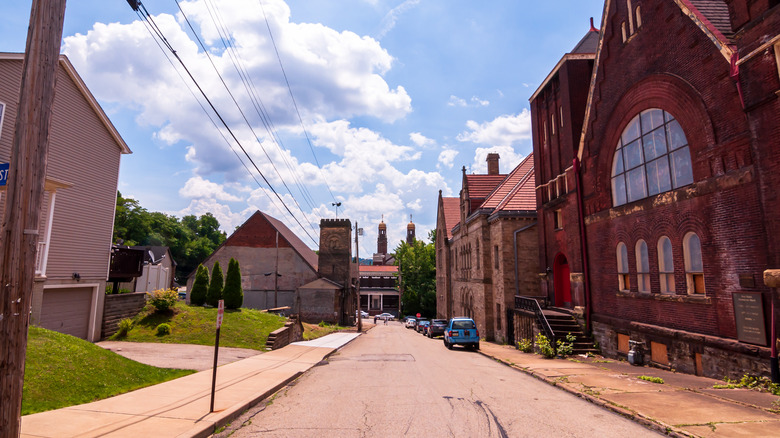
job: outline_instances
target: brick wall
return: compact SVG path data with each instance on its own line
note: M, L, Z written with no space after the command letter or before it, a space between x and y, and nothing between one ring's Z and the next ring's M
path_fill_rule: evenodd
M117 332L119 322L123 319L134 317L142 310L146 303L146 292L139 292L137 293L113 294L105 295L102 326L102 334L101 339L105 339Z

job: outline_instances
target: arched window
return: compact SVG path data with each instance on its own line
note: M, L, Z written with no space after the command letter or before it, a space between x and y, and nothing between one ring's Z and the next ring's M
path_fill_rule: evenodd
M672 115L660 109L648 109L633 118L624 130L619 140L613 160L611 185L613 205L618 206L684 186L693 183L693 177L688 143L682 128Z
M628 265L627 247L623 242L619 242L617 246L616 253L617 251L617 265L619 288L620 290L625 291L630 290L630 279Z
M672 246L670 239L663 235L658 242L658 258L659 276L661 292L666 293L675 293L674 270Z
M641 28L642 25L641 14L640 6L637 6L635 10L636 22L636 27L637 29Z
M646 242L643 240L639 240L636 245L635 249L635 253L637 269L637 280L639 292L651 292L650 282L649 267L648 248Z
M700 240L697 234L691 232L686 234L683 240L683 251L686 275L687 291L690 294L704 294L705 290L701 246Z

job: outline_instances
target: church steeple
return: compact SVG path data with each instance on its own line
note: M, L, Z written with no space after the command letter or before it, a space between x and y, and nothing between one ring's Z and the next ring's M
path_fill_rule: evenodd
M383 214L382 216L382 220L378 226L377 249L377 254L387 254L387 234L386 225L383 220Z
M415 225L412 220L412 215L410 215L410 221L408 225L407 226L407 235L406 239L407 243L411 245L416 239L415 232Z

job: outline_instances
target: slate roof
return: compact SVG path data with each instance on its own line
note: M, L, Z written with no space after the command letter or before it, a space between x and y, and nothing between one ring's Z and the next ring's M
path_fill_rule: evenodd
M485 201L480 208L485 208L492 209L496 211L536 211L535 175L533 157L530 153L507 177Z
M716 30L730 40L733 36L727 4L722 0L684 0L696 9L701 15L700 19L704 18L703 22L708 28Z
M442 199L444 219L447 237L447 239L452 239L452 228L459 223L460 217L460 199L453 197L444 197Z
M597 50L598 46L599 38L599 30L592 29L588 31L570 53L575 54L595 54Z

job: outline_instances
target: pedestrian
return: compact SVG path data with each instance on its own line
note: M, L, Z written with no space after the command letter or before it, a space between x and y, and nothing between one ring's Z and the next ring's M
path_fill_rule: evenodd
M373 321L374 324L376 324L377 320L377 318L375 314Z
M387 325L388 317L384 317L384 325Z

